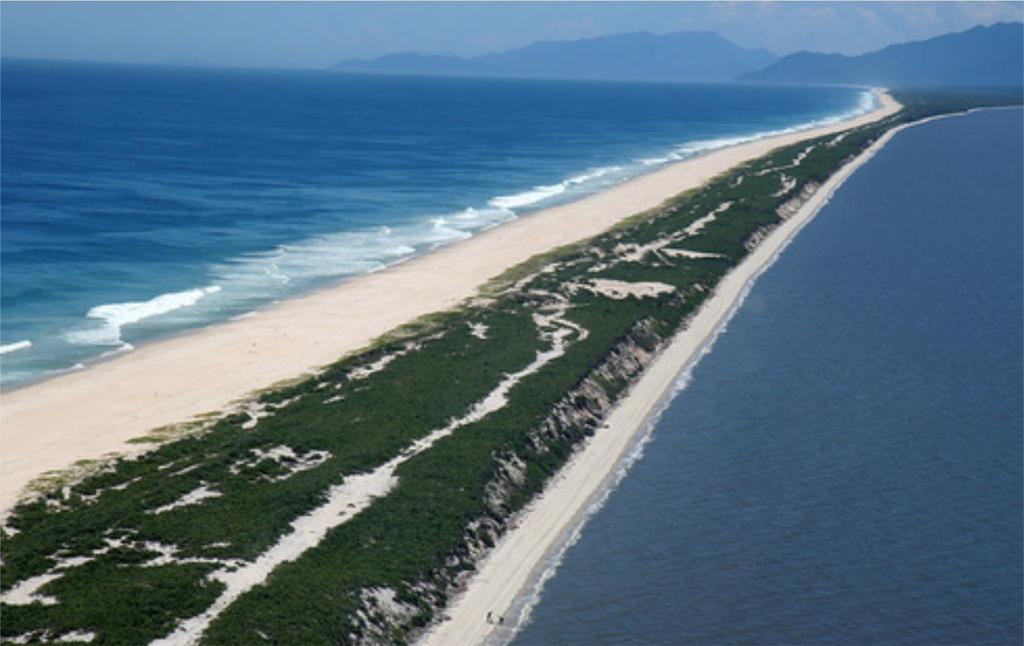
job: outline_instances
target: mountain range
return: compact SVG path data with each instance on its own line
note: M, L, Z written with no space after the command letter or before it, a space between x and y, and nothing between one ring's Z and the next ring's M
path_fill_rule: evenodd
M570 41L541 42L503 52L467 57L408 52L392 54L369 60L349 59L332 66L335 70L354 73L568 79L695 82L753 82L799 84L850 84L899 86L1024 86L1024 22L983 26L915 42L894 45L858 56L801 52L780 58L769 50L744 48L710 31L688 31L657 35L646 32L627 33Z
M865 85L906 86L1020 86L1024 80L1024 23L998 23L988 27L979 26L962 32L944 35L921 41L889 46L880 50L859 56L802 52L787 56L760 70L741 75L738 80L777 83L841 83Z
M626 33L572 41L539 42L517 49L467 58L445 55L433 55L408 52L388 55L371 60L353 59L336 64L333 68L340 71L385 74L428 74L433 75L569 79L709 82L728 82L740 75L761 69L777 60L778 56L764 49L745 49L712 32L689 31L660 35L644 32Z

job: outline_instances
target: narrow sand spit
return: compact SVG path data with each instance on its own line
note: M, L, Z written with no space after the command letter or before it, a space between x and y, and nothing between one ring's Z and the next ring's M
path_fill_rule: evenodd
M446 613L447 618L424 636L420 646L455 646L485 643L490 637L500 642L508 640L523 620L527 604L517 603L520 594L531 588L536 589L551 554L564 547L564 538L584 521L588 508L599 497L603 484L608 482L651 415L671 392L674 384L688 365L698 359L724 323L731 317L758 276L772 264L791 239L811 220L839 186L891 139L900 128L889 131L861 155L832 176L794 215L783 222L751 254L719 283L714 293L685 328L670 343L611 413L606 423L556 476L539 498L535 499L485 560ZM487 622L488 612L505 619L500 627Z
M362 276L306 297L287 301L254 315L160 341L48 381L3 393L0 417L0 509L8 510L28 483L48 471L67 468L77 461L140 449L126 442L155 428L180 423L205 412L223 410L247 394L316 369L362 347L381 334L422 315L446 309L474 296L480 285L507 269L540 253L596 235L628 216L654 207L678 193L695 188L722 172L781 146L867 123L897 112L899 105L885 93L879 93L880 109L842 123L742 144L671 165L572 203L548 209L488 231L473 238L370 275Z

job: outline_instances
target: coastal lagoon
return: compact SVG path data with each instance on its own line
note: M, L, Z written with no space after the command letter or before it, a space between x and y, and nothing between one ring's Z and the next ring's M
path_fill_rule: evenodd
M639 460L565 555L515 644L816 643L1012 643L1020 640L1022 593L1022 247L1022 114L1014 108L938 120L902 131L848 181L765 275L659 421Z
M677 160L752 137L823 123L872 107L870 95L862 90L691 85L368 77L322 72L229 70L3 61L2 205L3 211L3 384L7 386L43 378L105 354L125 351L142 341L234 317L356 274L374 271L544 207L582 197Z

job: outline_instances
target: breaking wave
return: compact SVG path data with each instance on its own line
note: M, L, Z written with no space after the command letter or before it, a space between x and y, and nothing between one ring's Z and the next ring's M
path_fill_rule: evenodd
M206 286L165 293L146 300L100 304L88 310L85 319L59 333L63 341L79 346L116 347L119 352L130 348L123 338L125 329L143 322L159 324L164 329L196 326L241 315L260 307L346 277L377 271L405 260L418 253L463 240L482 231L515 219L526 212L575 199L650 171L657 166L764 137L804 130L845 120L875 108L876 100L872 92L862 92L858 106L851 111L787 128L685 142L663 154L618 165L595 167L569 176L557 183L536 185L526 190L495 195L473 206L404 223L318 235L265 250L238 255L207 267ZM32 346L27 340L0 347L0 355Z
M32 346L32 342L28 340L22 340L17 342L0 346L0 355L28 348Z
M415 254L472 237L476 233L517 218L517 209L540 205L557 196L578 194L597 190L610 181L614 182L622 167L615 166L589 170L551 186L540 186L522 193L492 198L482 208L472 207L408 224L385 226L320 235L296 242L279 245L273 249L241 255L210 266L208 270L211 286L162 294L145 301L102 304L92 308L86 313L87 323L63 334L66 341L78 345L127 347L122 335L125 327L174 313L188 322L206 322L221 318L223 313L239 313L273 300L290 296L337 279L378 271L409 258ZM182 312L190 308L190 315Z
M86 318L100 320L100 325L71 331L64 337L73 344L107 346L123 346L122 329L126 326L182 308L194 305L205 296L221 291L221 286L213 285L208 287L164 294L146 301L105 304L93 307L87 312Z
M867 113L876 107L877 101L873 92L865 91L860 96L857 107L849 111L784 128L760 131L746 135L692 141L681 145L661 156L636 159L643 167L650 167L687 159L712 151L764 138L793 133L830 125Z
M512 209L530 206L573 191L573 189L586 188L597 188L589 185L598 180L618 175L623 178L623 166L609 166L595 169L582 174L573 176L557 184L536 186L529 190L515 194L495 197L488 202L489 206L499 209ZM603 186L608 182L602 182Z

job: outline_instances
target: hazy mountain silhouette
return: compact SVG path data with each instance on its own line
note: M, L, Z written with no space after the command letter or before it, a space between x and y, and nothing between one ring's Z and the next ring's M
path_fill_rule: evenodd
M762 70L741 75L738 80L774 83L841 83L894 86L1021 86L1024 82L1024 23L998 23L988 27L980 26L961 32L948 34L921 41L893 45L871 53L855 56L801 52L784 57Z
M764 49L745 49L712 32L691 31L659 35L643 32L620 34L572 41L538 42L522 48L467 58L453 56L410 53L393 54L370 60L352 59L336 64L333 68L341 71L366 73L570 79L717 82L730 81L740 75L763 68L778 59L776 55Z

